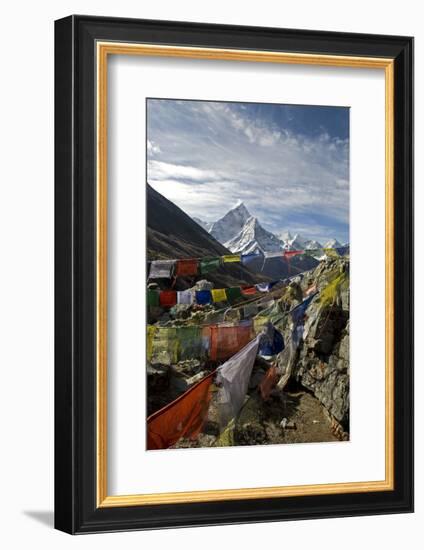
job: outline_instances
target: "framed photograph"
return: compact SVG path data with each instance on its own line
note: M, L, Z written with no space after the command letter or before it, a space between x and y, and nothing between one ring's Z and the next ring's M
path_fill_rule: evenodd
M413 510L413 38L405 37L72 16L55 23L55 526L63 532L79 533L408 512Z

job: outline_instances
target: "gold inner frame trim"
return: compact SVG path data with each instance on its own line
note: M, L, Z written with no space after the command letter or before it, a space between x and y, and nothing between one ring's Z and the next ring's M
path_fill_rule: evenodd
M394 489L394 60L389 58L379 58L292 53L174 46L98 41L96 45L97 63L97 223L97 340L96 344L97 378L97 507L137 506L153 504L165 504L314 495L385 491ZM385 282L386 288L385 341L385 480L373 481L234 489L108 496L107 490L107 104L107 64L109 55L129 55L223 60L359 68L384 69L385 73L385 233Z

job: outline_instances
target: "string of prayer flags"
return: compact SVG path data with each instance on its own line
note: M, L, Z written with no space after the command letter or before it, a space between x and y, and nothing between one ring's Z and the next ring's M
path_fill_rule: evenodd
M270 395L272 390L276 384L278 380L278 370L274 365L270 367L259 385L259 389L261 394L262 399L267 400Z
M215 303L223 302L227 301L227 294L226 289L212 289L211 291L212 297L212 301Z
M258 336L249 342L232 357L217 369L217 375L216 382L219 387L217 395L219 425L222 429L227 426L231 419L236 418L244 402L251 374L257 353L259 344L260 336Z
M160 306L163 307L171 307L177 304L177 292L173 290L164 290L160 292L159 296Z
M194 303L194 293L193 291L189 289L190 290L177 291L177 303L181 305L190 305Z
M242 297L241 287L231 287L226 289L226 293L227 299L230 303Z
M199 291L195 291L196 299L197 304L202 305L210 304L212 300L211 290L201 290Z
M285 347L283 335L269 322L265 332L262 336L259 347L259 355L268 357L275 355L281 352Z
M170 278L172 277L176 261L174 260L155 260L151 262L149 275L149 279L160 278Z
M154 289L148 289L147 292L147 305L152 307L156 307L160 305L160 301L159 296L160 294L158 290Z
M207 417L211 396L211 383L215 372L212 372L174 401L169 404L152 415L147 420L147 450L168 448L178 442L182 437L194 439L198 436L202 429Z
M232 255L225 255L221 257L223 263L231 263L240 262L241 260L241 255L239 254L234 254Z
M219 256L214 258L205 258L201 260L200 261L200 272L202 275L208 273L212 271L216 271L220 266L220 260Z
M190 276L196 276L198 273L199 262L195 259L180 259L182 260L177 260L176 267L175 275L179 277Z
M209 358L214 361L227 359L235 354L249 342L252 336L252 325L250 321L244 325L241 324L236 326L214 325L207 327L209 330L210 345L209 343Z

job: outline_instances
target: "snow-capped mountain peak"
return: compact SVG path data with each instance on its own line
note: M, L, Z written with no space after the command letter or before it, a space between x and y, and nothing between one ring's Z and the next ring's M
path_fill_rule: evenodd
M224 243L232 238L240 232L246 222L251 216L243 202L239 202L220 219L212 224L209 231L219 242Z
M282 245L280 240L274 235L263 228L256 217L250 216L238 234L224 244L228 249L235 253L241 253L245 254L252 253L258 253L276 251L282 250Z
M342 246L338 240L334 238L332 239L331 239L325 244L323 248L338 248Z

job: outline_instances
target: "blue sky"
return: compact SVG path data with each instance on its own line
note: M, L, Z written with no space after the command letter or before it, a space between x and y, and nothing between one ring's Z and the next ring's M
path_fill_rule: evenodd
M190 215L206 221L216 221L239 201L243 201L251 214L257 217L265 228L276 233L287 231L324 242L334 237L343 243L349 241L349 108L330 107L150 99L147 105L147 179L152 186Z

